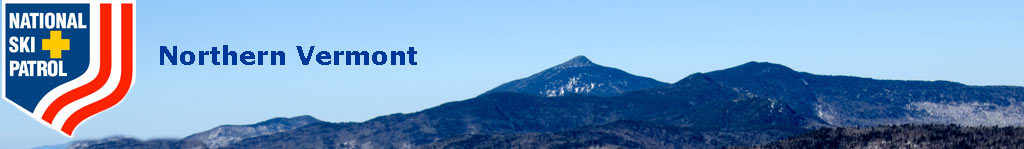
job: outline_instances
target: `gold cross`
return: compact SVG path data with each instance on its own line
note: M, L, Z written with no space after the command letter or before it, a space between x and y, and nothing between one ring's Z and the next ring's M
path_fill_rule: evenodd
M62 56L61 52L64 50L70 50L70 43L69 39L61 39L62 35L62 31L50 31L50 39L42 39L42 50L46 50L50 51L50 58L53 59L58 59L62 58Z

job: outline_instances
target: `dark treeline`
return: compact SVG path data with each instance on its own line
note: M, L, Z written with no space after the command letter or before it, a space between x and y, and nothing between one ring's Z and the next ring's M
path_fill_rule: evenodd
M786 139L754 148L1024 148L1024 127L978 126L968 126L933 124L904 124L902 125L889 125L867 128L823 128Z

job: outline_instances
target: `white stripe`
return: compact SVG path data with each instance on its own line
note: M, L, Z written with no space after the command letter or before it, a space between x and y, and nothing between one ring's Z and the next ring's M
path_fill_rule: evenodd
M100 33L101 23L99 23L100 12L98 4L90 4L90 21L95 23L89 24L89 35L90 43L89 48L91 49L89 53L89 65L86 71L79 77L58 86L43 96L33 111L33 117L41 119L46 109L60 96L74 89L84 85L95 78L96 78L99 72L100 56Z
M137 41L136 38L136 32L137 27L135 27L136 8L133 0L131 2L133 7L131 11L132 15L132 39L131 47L132 51L132 59L130 63L132 63L132 71L130 75L132 79L128 86L119 86L122 87L127 87L125 98L127 98L127 92L130 92L132 86L137 79L135 79L135 73L137 65L136 61L137 57L135 54L137 54L135 45ZM123 37L124 36L120 36L121 30L120 22L125 20L121 17L121 11L120 4L116 4L118 8L118 11L116 11L115 19L118 23L116 27L118 28L116 37L118 41L116 43L119 51L126 49L122 49L120 44ZM103 110L93 115L87 117L78 124L81 125L85 123L96 115L98 115L107 110ZM120 100L112 106L108 108L108 110L115 107L125 100L124 99ZM124 68L119 66L118 66L120 68ZM118 80L118 85L120 82Z
M75 101L60 110L54 120L51 127L60 130L71 115L77 111L92 103L96 102L110 95L118 85L121 69L121 58L120 35L121 31L120 20L120 4L111 4L111 46L111 70L109 78L105 84L98 91L83 98Z

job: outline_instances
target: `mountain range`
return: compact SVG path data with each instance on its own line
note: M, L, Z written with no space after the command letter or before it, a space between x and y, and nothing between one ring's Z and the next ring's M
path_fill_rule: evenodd
M1008 86L972 86L946 81L917 81L883 80L846 76L819 75L796 71L782 65L763 62L751 62L722 70L692 74L672 84L630 74L618 69L597 65L585 57L580 56L525 78L503 84L474 98L452 102L412 113L381 116L364 122L329 123L307 117L301 122L231 126L223 126L181 139L143 141L127 138L74 142L72 148L373 148L585 148L596 147L617 148L710 148L766 144L818 129L845 127L868 127L893 124L924 123L959 124L969 126L1001 125L1020 126L1024 121L1024 109L1018 99L1024 99L1024 87Z

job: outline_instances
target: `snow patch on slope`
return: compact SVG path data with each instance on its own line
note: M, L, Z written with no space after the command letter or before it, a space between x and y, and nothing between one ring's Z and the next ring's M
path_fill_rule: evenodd
M1017 104L1013 104L1004 106L991 103L970 102L968 103L946 103L924 102L914 102L907 105L908 110L923 112L922 117L915 120L916 121L931 123L950 123L974 126L992 126L996 125L1003 126L1020 126L1024 125L1024 107Z
M549 89L543 91L542 94L548 97L562 96L568 94L572 93L577 94L585 94L590 93L593 89L597 87L604 86L604 84L599 83L587 82L583 82L579 81L582 76L579 76L568 78L568 81L563 85L557 85L556 87Z

